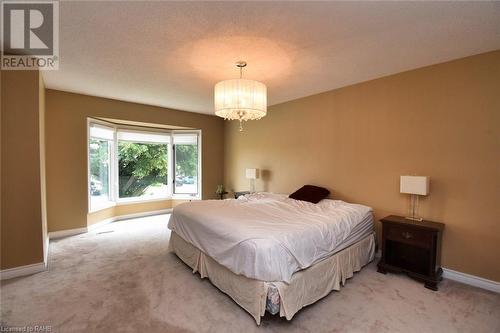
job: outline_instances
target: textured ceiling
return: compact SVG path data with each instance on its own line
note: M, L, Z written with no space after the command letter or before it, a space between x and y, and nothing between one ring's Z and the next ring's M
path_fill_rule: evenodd
M60 70L43 72L46 86L50 88L203 113L213 113L213 86L217 81L237 77L238 73L234 66L235 61L242 60L249 62L243 77L263 81L268 87L268 100L270 105L403 71L500 48L500 2L214 2L66 2L60 2Z

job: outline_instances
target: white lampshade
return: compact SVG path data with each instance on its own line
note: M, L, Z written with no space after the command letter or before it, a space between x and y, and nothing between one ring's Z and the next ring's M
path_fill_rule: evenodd
M429 192L429 177L425 176L400 176L400 193L410 194L423 195L427 195Z
M246 178L249 179L257 179L258 177L258 169L252 168L247 168L246 171Z
M220 117L230 120L256 120L265 116L267 112L267 87L262 83L257 81L244 79L231 79L219 82L215 85L214 94L215 114Z

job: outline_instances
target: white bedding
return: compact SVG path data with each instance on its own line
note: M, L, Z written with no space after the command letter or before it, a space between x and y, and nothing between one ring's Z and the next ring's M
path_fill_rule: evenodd
M335 200L324 200L317 204L291 199L284 195L265 193L257 193L244 196L234 200L208 200L185 203L175 207L171 215L168 227L185 240L195 246L221 264L237 274L264 281L282 281L288 283L293 273L306 268L330 254L350 234L351 230L367 216L372 214L372 209L366 206Z

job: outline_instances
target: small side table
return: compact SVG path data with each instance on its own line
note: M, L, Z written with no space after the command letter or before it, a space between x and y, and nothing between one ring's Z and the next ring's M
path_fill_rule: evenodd
M385 274L387 272L403 272L416 279L424 282L426 288L437 291L438 289L438 282L442 280L442 268L440 267L442 234L445 226L443 223L428 221L413 221L400 216L392 215L382 218L382 257L378 264L378 272Z

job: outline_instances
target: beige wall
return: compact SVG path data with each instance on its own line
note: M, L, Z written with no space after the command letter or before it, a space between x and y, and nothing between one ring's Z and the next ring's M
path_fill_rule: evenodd
M40 76L38 71L1 71L1 78L1 208L1 269L9 268L43 262L43 252L44 232L43 219L43 199L41 175L43 174L43 165L41 168L41 159L43 162L43 140L40 140L43 133L43 104L44 91Z
M227 124L225 130L225 183L229 189L246 190L249 185L243 174L246 167L255 167L267 170L257 184L257 190L289 193L305 184L324 185L333 192L332 198L365 204L374 208L377 219L391 213L406 214L408 196L399 193L399 176L407 174L426 175L431 177L430 195L421 202L420 212L424 217L445 223L442 265L448 268L494 280L500 281L500 268L498 256L500 252L499 158L500 98L500 50L403 73L331 91L270 107L267 116L261 120L246 123L244 132L239 133L237 121Z
M87 117L98 117L168 125L198 128L202 130L202 178L203 198L214 198L216 185L222 183L223 175L223 120L214 116L186 112L151 106L71 93L47 89L46 94L46 124L47 182L48 230L53 231L85 227L87 224ZM136 211L145 206L133 207L120 206L116 215L122 215L124 210ZM96 222L97 217L89 216L89 223Z

